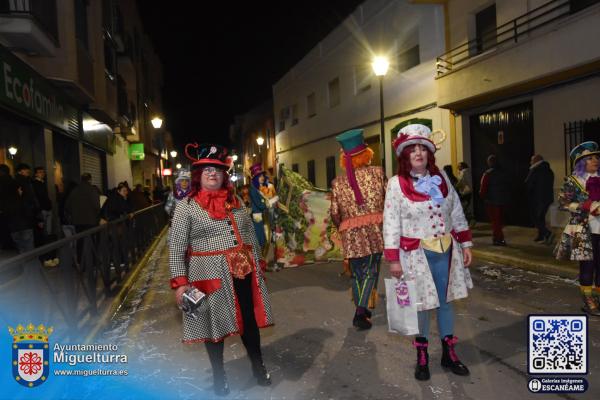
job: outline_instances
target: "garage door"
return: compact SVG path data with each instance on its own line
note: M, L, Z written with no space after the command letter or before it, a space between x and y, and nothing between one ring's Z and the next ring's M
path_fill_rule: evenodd
M92 177L91 183L96 186L100 189L101 193L105 193L105 189L103 185L104 179L103 181L102 158L102 153L94 149L84 146L83 149L83 173L90 173Z

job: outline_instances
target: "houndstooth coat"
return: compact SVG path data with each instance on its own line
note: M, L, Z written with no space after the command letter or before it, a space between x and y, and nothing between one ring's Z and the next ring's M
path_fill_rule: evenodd
M243 333L243 322L234 289L232 276L223 251L238 246L240 238L244 244L251 245L254 262L251 287L256 321L259 327L271 326L273 322L269 296L260 265L260 251L252 222L241 201L242 207L231 211L225 219L220 220L212 219L204 209L192 199L178 202L173 215L169 241L170 247L169 261L171 277L171 287L175 288L184 284L191 284L207 294L206 300L200 307L200 318L195 320L183 313L183 343L212 341L217 342L228 336ZM198 256L189 255L200 252L210 254Z

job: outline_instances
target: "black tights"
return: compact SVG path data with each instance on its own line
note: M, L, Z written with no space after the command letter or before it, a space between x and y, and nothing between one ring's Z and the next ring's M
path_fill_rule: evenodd
M260 335L254 313L254 308L252 296L251 283L252 275L247 275L245 279L241 279L233 278L234 288L241 311L244 328L244 332L241 336L242 341L247 351L249 357L253 363L262 362L262 358L260 346ZM223 362L224 340L217 342L205 342L206 347L214 374L223 373L224 369Z

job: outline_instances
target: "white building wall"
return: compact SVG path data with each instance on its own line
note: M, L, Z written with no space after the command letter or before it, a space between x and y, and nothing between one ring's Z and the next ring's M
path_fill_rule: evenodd
M106 157L108 184L108 189L111 189L117 186L119 182L127 181L133 189L133 184L132 171L128 151L129 142L125 141L120 135L115 135L116 144L115 148L115 152L112 156L107 153Z
M388 175L392 173L392 146L389 132L399 122L416 117L431 118L435 129L443 129L449 134L448 112L435 107L437 95L435 80L435 57L445 51L443 6L433 4L417 5L404 1L369 0L357 8L352 15L333 31L273 86L275 125L277 131L281 117L280 110L289 106L297 105L299 124L291 126L291 117L286 119L285 130L278 132L276 138L279 163L283 163L289 168L295 163L299 163L299 172L306 177L307 171L307 161L315 159L316 185L322 187L327 187L325 161L326 157L336 155L337 174L341 173L339 166L339 146L333 137L351 128L362 127L366 137L379 135L379 82L372 72L367 80L371 86L368 90L356 93L355 72L357 68L367 68L370 72L370 62L375 54L387 53L392 64L384 80L384 107L386 118L429 105L430 109L386 121L386 160ZM419 43L421 64L401 73L396 70L398 54ZM340 82L340 105L329 108L328 83L337 77ZM450 162L450 139L448 138L438 156L439 164ZM316 116L308 117L307 98L314 91L316 99Z

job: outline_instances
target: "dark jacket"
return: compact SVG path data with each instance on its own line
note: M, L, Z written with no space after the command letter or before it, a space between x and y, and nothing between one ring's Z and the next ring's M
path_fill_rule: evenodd
M553 194L554 174L550 167L548 162L543 161L538 165L530 170L525 181L527 188L527 194L530 205L534 207L538 206L541 207L545 207L551 204L554 200Z
M27 207L32 207L37 214L41 209L36 196L34 192L31 178L20 174L16 174L14 179L18 186L20 186L23 192L21 197L23 202L27 203Z
M120 218L132 212L132 208L131 205L126 198L123 197L115 191L112 191L109 195L107 200L102 208L101 213L102 218L109 221L115 220Z
M3 187L4 192L3 194L4 200L2 206L9 232L17 232L33 228L36 222L36 211L32 202L31 201L27 202L24 198L25 194L19 194L18 191L19 186L15 181L11 184L8 184Z
M46 182L40 181L36 179L33 179L32 182L33 191L34 193L40 208L42 210L48 211L52 209L52 204L48 194L47 186Z
M68 221L73 225L98 225L100 210L100 192L88 182L82 182L81 184L74 188L68 197L65 204L65 215Z
M133 211L137 211L149 207L151 204L146 197L145 193L143 191L133 190L129 195L128 199L131 205Z
M495 167L487 170L482 176L480 190L480 197L485 200L486 204L497 206L504 206L509 204L511 200L511 187L506 173L500 167Z

